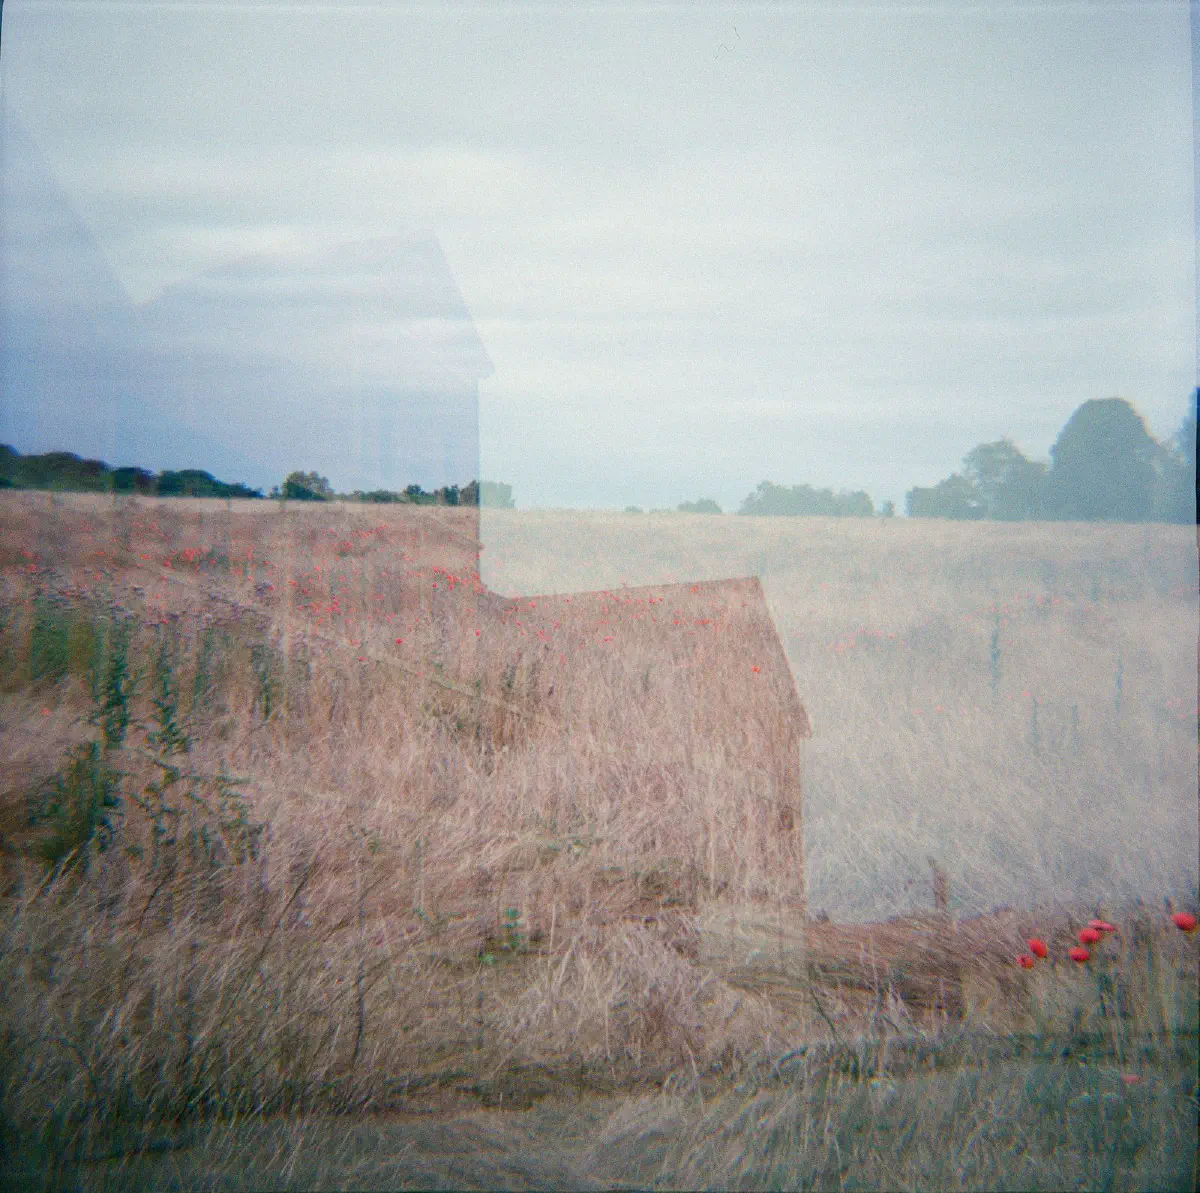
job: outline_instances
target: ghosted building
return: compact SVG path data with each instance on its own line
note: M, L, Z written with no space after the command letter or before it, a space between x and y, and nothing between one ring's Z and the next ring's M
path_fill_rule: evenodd
M337 490L463 485L479 477L479 382L493 370L440 246L432 232L418 232L352 243L256 254L225 263L167 289L146 304L133 305L97 241L27 132L5 111L0 176L0 439L24 453L66 450L118 465L205 469L221 479L269 488L295 469L326 474Z
M177 416L198 429L213 421L265 470L258 483L277 483L291 470L314 470L330 477L336 489L401 489L414 482L427 489L479 479L479 381L493 369L433 233L416 233L297 253L256 254L221 266L168 290L137 312L151 387Z

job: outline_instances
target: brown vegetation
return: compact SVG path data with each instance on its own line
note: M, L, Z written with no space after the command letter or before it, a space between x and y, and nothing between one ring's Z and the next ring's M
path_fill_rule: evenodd
M805 842L814 807L800 802L800 743L811 735L806 707L819 700L825 736L905 761L892 719L874 732L853 697L836 716L830 694L846 693L842 652L828 653L824 675L800 672L803 704L758 578L500 599L477 582L478 532L471 512L5 496L6 542L0 722L8 762L0 795L3 834L6 1027L46 1025L24 1045L39 1060L6 1088L32 1090L76 1132L83 1106L137 1105L144 1116L204 1111L410 1108L454 1097L522 1104L564 1087L629 1092L681 1072L714 1080L765 1052L871 1033L930 1039L952 1022L1022 1030L1034 1008L1014 959L1027 932L1052 932L1034 909L967 915L983 854L934 862L934 882L899 916L864 925L805 916ZM939 655L960 649L948 618L925 608L895 630L861 635L862 661L909 674L891 644L898 634ZM122 795L110 830L72 850L62 806L112 773ZM106 673L122 626L128 626L129 722L121 741L107 743ZM1132 648L1125 683L1144 700L1153 670ZM1145 739L1173 743L1171 723L1157 719ZM907 841L895 806L874 808ZM878 826L847 820L860 842ZM986 734L1014 735L994 714ZM947 737L930 737L945 769ZM1172 792L1153 815L1170 822ZM168 720L188 738L172 747ZM854 863L879 863L860 847Z

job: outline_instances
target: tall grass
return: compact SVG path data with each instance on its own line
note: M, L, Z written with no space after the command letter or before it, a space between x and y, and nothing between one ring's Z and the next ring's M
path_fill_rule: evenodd
M4 570L0 654L6 662L0 730L13 745L0 799L5 841L0 963L6 1048L0 1095L9 1149L52 1185L103 1153L132 1181L140 1153L180 1127L284 1114L321 1132L313 1115L413 1106L434 1093L509 1106L551 1091L630 1091L674 1077L676 1126L656 1144L615 1117L635 1185L657 1147L656 1182L708 1185L918 1183L922 1163L959 1188L1000 1178L1141 1187L1192 1169L1149 1159L1182 1135L1196 1107L1180 1076L1195 1051L1195 941L1132 903L1133 896L1195 903L1195 689L1180 681L1196 591L1181 528L844 528L819 520L753 527L752 549L816 734L803 748L804 807L787 801L799 746L779 714L792 681L757 588L732 582L566 594L577 563L565 545L554 597L499 601L479 584L476 527L468 510L244 508L188 502L104 502L5 496L5 534L34 557ZM804 897L841 920L896 915L927 905L926 854L949 876L947 917L856 937L803 922ZM1062 944L1097 900L1128 927L1110 961L1111 989L1062 959ZM658 549L682 564L730 555L717 523L664 519ZM1023 1046L1043 1073L1033 1085L988 1043L975 1059L953 1041L961 1029ZM933 1135L960 1095L954 1082L973 1081L980 1109L941 1160ZM823 1040L833 1050L785 1089L756 1065ZM1019 972L1012 961L1032 930L1060 932L1058 968ZM1145 1082L1088 1094L1065 1047ZM1035 1105L1065 1122L1092 1106L1085 1133L1048 1125L1021 1152L1011 1135ZM870 1081L896 1081L903 1112L863 1117L881 1095ZM886 1059L933 1043L942 1075ZM1004 900L1022 910L972 928L950 922ZM558 1173L605 1170L606 1155L580 1149ZM1127 1098L1113 1119L1105 1095Z

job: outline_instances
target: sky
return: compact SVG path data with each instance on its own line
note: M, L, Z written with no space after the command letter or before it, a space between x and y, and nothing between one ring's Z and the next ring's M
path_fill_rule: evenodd
M247 383L234 398L191 387L192 414L218 428L250 419L257 433L236 435L253 484L282 480L271 438L288 422L287 456L345 489L384 471L367 422L332 418L364 374L359 291L330 289L352 243L436 243L491 367L478 369L480 474L512 484L518 507L665 507L707 496L734 511L760 481L866 491L877 505L949 475L973 446L1006 436L1042 460L1073 410L1089 398L1127 397L1164 441L1179 427L1197 376L1192 44L1188 4L506 4L106 3L5 0L2 61L4 98L118 284L157 337L173 303L212 344L251 324L279 337L265 348L294 387L286 419ZM306 388L314 335L261 315L298 277L296 262L324 262L321 356L329 377ZM37 433L72 451L72 420L47 410ZM229 271L254 281L206 306L195 297ZM376 345L370 369L388 371Z

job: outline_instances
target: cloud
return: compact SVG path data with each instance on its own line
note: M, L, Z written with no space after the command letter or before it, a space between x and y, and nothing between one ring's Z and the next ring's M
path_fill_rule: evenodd
M649 410L691 411L692 434L725 460L777 455L782 481L819 480L799 470L822 467L856 484L865 459L881 461L866 478L898 499L901 469L948 471L964 450L1008 424L1042 451L1077 404L1106 391L1128 392L1155 424L1172 421L1194 379L1190 106L1186 19L1179 13L1116 13L1102 26L1079 14L747 9L730 53L728 13L703 13L684 23L668 10L481 11L468 30L434 10L309 12L301 23L280 8L249 12L18 13L5 44L7 91L36 116L62 176L130 292L141 300L249 252L284 256L419 226L435 230L497 369L483 387L493 409L554 411L559 434L571 438L569 413L596 408L616 427L642 426ZM306 364L318 356L395 357L399 340L350 281L290 275L272 328L242 308L250 282L221 299L249 338ZM321 335L287 333L287 314L312 304L306 285L359 304L357 319L331 318ZM672 446L661 463L684 486L705 461ZM587 431L617 477L625 455L600 421ZM574 473L539 460L538 488L571 490ZM434 320L405 336L454 337ZM827 435L826 452L786 451ZM867 452L843 428L878 435ZM72 89L46 86L69 70Z

